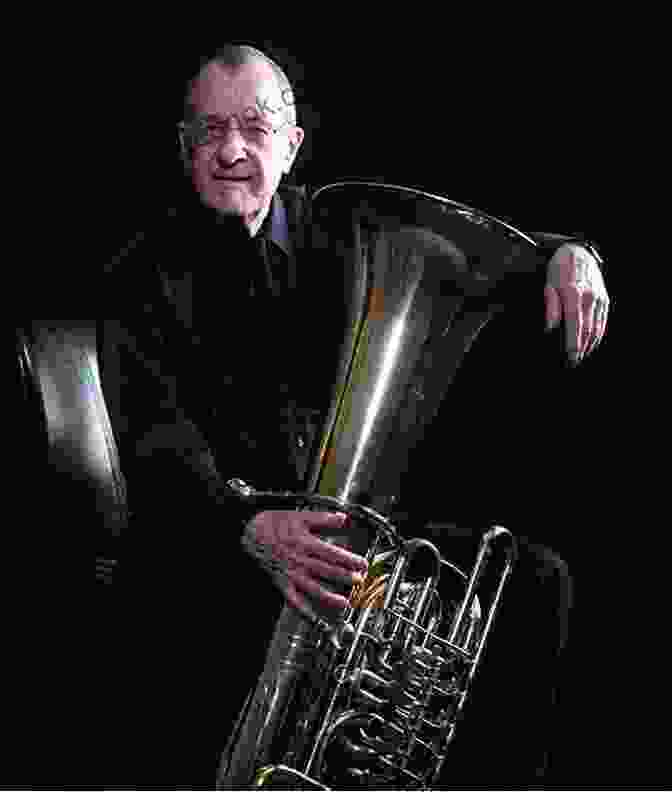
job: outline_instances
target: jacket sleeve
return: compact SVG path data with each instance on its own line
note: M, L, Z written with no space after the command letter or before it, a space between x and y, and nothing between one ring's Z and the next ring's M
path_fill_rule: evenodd
M229 491L215 466L214 457L203 433L180 399L180 389L161 321L161 290L153 274L150 250L144 250L141 261L124 258L110 273L108 294L124 309L124 319L103 319L100 343L103 386L119 448L121 467L127 484L130 520L121 544L121 564L127 569L122 578L138 582L151 573L152 580L174 573L175 568L197 570L204 556L210 553L239 554L243 522L252 515ZM127 282L128 273L132 273L132 284ZM133 258L141 251L136 246Z
M567 234L563 234L543 232L528 232L530 237L535 241L543 257L549 262L553 255L563 244L569 243L573 243L586 248L596 259L601 270L604 272L604 261L596 245L588 236L581 233Z

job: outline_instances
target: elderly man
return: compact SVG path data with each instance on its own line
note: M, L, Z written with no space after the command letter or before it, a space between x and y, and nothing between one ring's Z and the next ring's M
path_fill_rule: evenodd
M309 428L311 412L300 407L324 408L308 381L313 372L301 372L292 355L300 326L310 336L306 284L311 283L309 207L304 190L279 186L293 166L305 135L298 123L291 86L279 66L252 47L227 46L206 62L187 87L184 118L179 127L181 154L196 199L133 241L110 270L110 293L125 319L103 321L100 342L103 387L117 436L135 524L122 541L120 574L135 593L148 588L150 605L135 596L131 608L142 645L148 647L147 628L160 642L167 633L177 642L175 619L195 638L200 626L213 627L181 613L185 600L205 585L199 578L206 554L226 559L227 570L261 590L255 567L260 563L286 600L311 619L334 619L346 605L346 598L325 585L325 581L352 584L367 570L364 558L320 539L320 532L339 530L343 515L273 509L252 516L228 495L221 482L239 476L273 489L297 488L296 437ZM564 321L566 354L576 364L594 351L604 336L609 303L596 252L587 242L560 236L536 235L541 248L547 252L545 287L539 291L549 329ZM242 628L246 615L233 601L222 620ZM155 766L164 772L155 782L170 783L170 769L157 758ZM240 547L241 532L250 558L244 562ZM259 634L267 637L271 618L266 625L255 625ZM223 596L227 602L235 586L230 582ZM175 711L158 707L168 720ZM191 783L178 773L174 783Z

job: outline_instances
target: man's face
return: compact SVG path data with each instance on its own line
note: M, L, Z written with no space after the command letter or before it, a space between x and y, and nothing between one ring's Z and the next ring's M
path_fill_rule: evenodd
M268 64L254 62L234 71L211 64L202 71L192 88L191 102L202 133L199 140L190 148L192 182L203 203L223 214L237 214L243 216L252 234L256 233L266 213L283 174L289 172L303 137L303 130L288 123L287 101Z

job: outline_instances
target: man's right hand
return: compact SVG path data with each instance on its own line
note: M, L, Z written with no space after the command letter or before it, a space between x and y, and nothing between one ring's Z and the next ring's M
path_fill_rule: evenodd
M341 513L278 510L259 513L247 524L242 539L243 546L271 576L289 602L311 620L322 619L331 623L338 618L348 604L348 597L335 593L323 584L348 590L355 584L361 582L367 571L367 563L364 558L345 549L317 538L314 534L322 532L332 535L344 532L347 516Z

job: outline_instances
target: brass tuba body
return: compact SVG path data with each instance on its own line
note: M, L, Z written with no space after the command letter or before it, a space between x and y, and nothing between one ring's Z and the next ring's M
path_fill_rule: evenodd
M403 539L390 517L410 451L419 442L448 392L462 359L487 321L502 307L503 286L513 277L538 267L534 241L506 223L450 200L408 188L365 182L342 182L319 189L313 197L316 257L342 272L347 317L331 406L307 473L304 493L259 492L238 479L229 485L261 510L270 507L334 510L350 515L348 538L330 538L367 557L370 573L351 593L350 605L337 627L310 623L289 605L284 607L269 645L265 666L232 731L217 776L217 789L262 787L296 789L427 789L435 785L448 758L454 735L515 559L515 539L507 529L495 525L483 535L473 568L467 573L446 559L433 543L421 538Z

